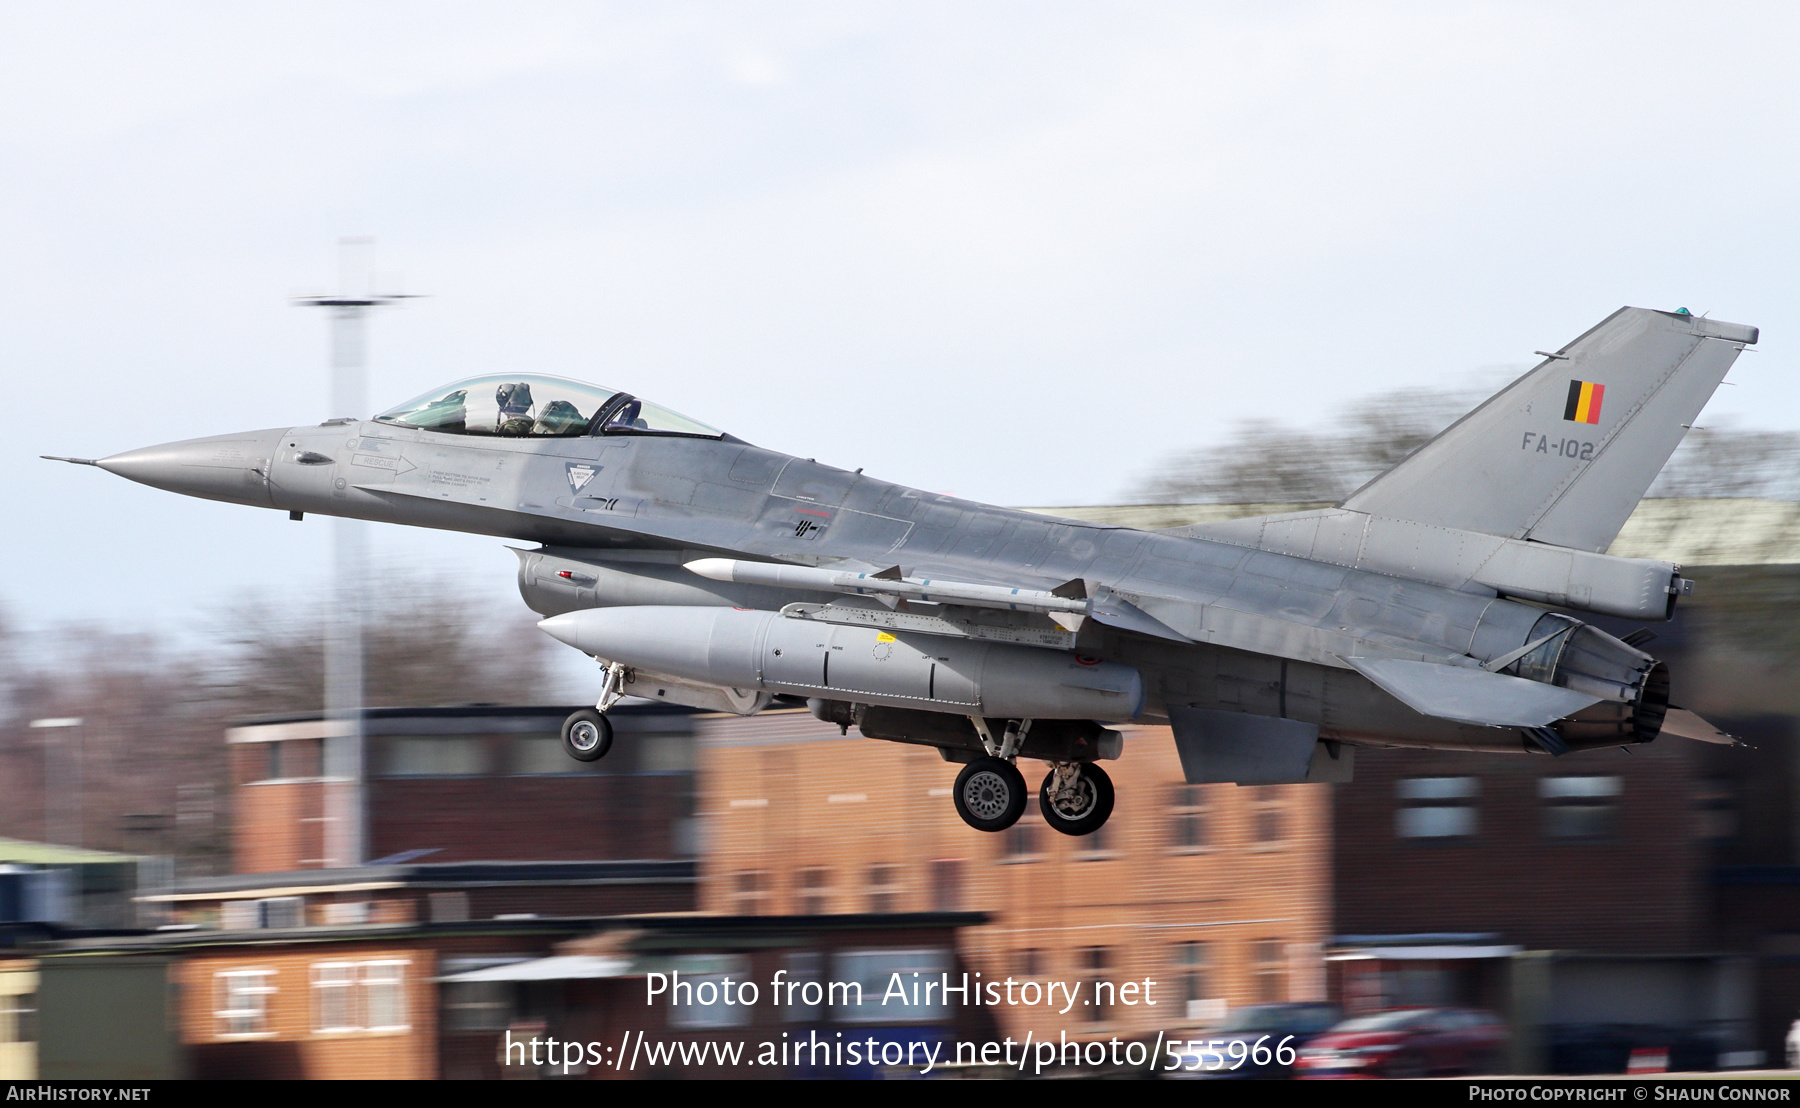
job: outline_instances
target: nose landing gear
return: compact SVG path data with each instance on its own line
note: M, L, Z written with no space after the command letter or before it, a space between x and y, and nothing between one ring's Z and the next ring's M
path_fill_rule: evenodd
M561 737L565 752L578 761L591 762L602 758L610 749L613 739L613 728L605 714L622 697L627 668L618 663L606 663L604 667L603 685L595 708L578 710L565 718L561 730Z

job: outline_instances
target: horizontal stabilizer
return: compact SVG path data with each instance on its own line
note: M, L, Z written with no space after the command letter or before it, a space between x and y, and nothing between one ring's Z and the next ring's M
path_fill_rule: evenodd
M1339 747L1335 763L1317 775L1313 773L1320 726L1290 719L1219 710L1170 706L1167 712L1187 783L1221 783L1252 784L1296 783L1311 780L1349 780L1349 748Z
M1697 741L1722 745L1741 745L1740 740L1709 723L1693 712L1681 708L1669 707L1659 734L1685 738Z
M1479 726L1522 728L1543 727L1598 702L1600 698L1561 687L1479 669L1400 659L1347 658L1343 660L1386 692L1423 715Z

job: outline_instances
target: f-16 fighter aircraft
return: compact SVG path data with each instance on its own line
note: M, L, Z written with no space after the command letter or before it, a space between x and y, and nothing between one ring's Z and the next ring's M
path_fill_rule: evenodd
M1617 639L1565 611L1664 621L1690 586L1675 564L1603 553L1756 329L1674 312L1621 308L1334 508L1149 532L972 503L763 449L631 393L549 376L507 373L457 381L376 416L183 441L121 453L89 464L155 488L246 505L487 534L539 544L518 551L520 591L548 634L601 662L599 703L564 722L564 746L575 759L595 760L611 746L607 710L626 695L749 715L780 697L871 738L932 746L960 768L952 798L971 827L998 832L1018 820L1029 796L1019 758L1049 763L1038 796L1045 821L1066 835L1090 834L1109 818L1115 793L1102 763L1121 754L1123 721L1168 723L1188 781L1251 783L1347 781L1358 745L1548 754L1651 742L1663 733L1730 741L1669 701L1668 667L1639 648L1648 631Z

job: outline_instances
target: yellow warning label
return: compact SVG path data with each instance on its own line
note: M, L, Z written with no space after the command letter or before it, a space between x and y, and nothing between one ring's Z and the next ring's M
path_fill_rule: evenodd
M898 641L893 634L885 632L879 632L876 641L879 643L889 643Z

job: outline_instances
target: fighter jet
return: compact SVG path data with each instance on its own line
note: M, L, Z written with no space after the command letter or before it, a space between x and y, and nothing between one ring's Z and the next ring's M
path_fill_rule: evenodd
M1580 336L1334 508L1151 532L968 502L767 450L631 393L540 374L493 374L450 383L376 416L180 441L84 462L161 490L258 507L487 534L536 544L518 551L520 592L546 632L600 662L598 702L564 721L563 744L574 759L599 759L613 741L606 712L626 695L745 715L781 700L866 737L935 747L958 771L952 802L971 828L999 832L1020 818L1029 797L1020 758L1049 764L1038 794L1044 819L1060 833L1088 835L1108 820L1115 794L1102 762L1121 756L1123 722L1167 723L1188 781L1248 784L1347 781L1359 745L1549 755L1651 742L1663 733L1730 741L1669 701L1668 666L1643 650L1647 630L1618 639L1568 612L1665 621L1691 586L1676 564L1603 553L1756 329L1687 314L1626 307Z

